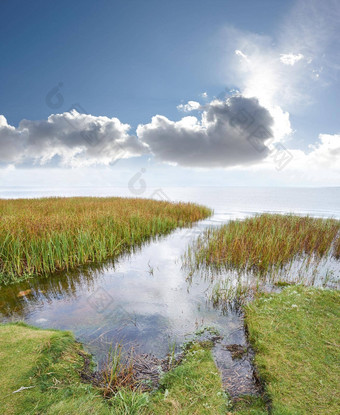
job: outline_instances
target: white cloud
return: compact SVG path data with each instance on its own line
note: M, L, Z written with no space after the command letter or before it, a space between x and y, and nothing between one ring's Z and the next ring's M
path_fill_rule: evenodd
M199 102L195 101L188 101L188 103L186 104L181 104L177 106L177 109L184 112L189 112L200 109L201 105Z
M35 163L40 164L49 163L70 166L86 166L96 164L108 165L120 157L127 158L152 152L158 160L185 166L208 167L231 167L252 165L251 170L273 168L275 161L271 155L265 139L259 140L263 151L257 151L249 143L249 130L241 123L234 122L236 114L243 108L254 118L254 126L262 126L274 139L272 143L285 143L292 133L289 113L302 103L304 107L311 102L311 89L326 84L333 71L339 70L337 23L340 17L339 1L333 0L299 0L279 30L276 38L240 31L233 28L226 29L222 44L226 45L222 84L237 86L240 92L233 92L234 96L226 102L216 101L203 105L196 101L189 101L176 107L184 113L201 110L199 117L187 116L176 122L169 120L166 116L156 115L150 123L138 126L137 137L130 133L130 125L121 123L117 118L100 117L74 112L59 114L52 114L47 120L39 121L22 120L17 128L8 124L6 118L0 115L0 163L15 165ZM320 134L318 142L310 148L308 153L301 150L289 150L294 157L284 171L304 173L310 172L326 174L330 171L339 172L339 135ZM204 91L200 96L206 99L209 95ZM331 50L332 54L324 53Z
M338 23L340 19L340 3L336 0L326 0L321 2L317 0L298 0L287 17L278 28L276 36L267 36L235 29L234 27L225 27L220 35L220 53L224 58L216 74L224 85L236 85L244 97L257 97L260 104L269 110L274 119L274 135L279 140L290 135L292 131L290 124L289 113L305 110L306 106L314 102L317 90L329 84L337 75L340 69Z
M256 171L268 170L274 172L285 152L290 155L289 160L280 174L286 175L298 174L298 182L306 182L305 178L307 177L313 181L323 180L326 185L330 182L340 184L340 134L320 134L315 144L310 145L308 151L304 151L300 149L294 149L282 147L280 150L282 154L280 156L275 149L274 145L272 151L264 161L253 166L249 169Z
M311 151L305 157L309 164L309 168L315 168L315 167L323 169L334 168L340 171L340 134L319 134L319 142L314 145L310 145Z
M288 53L290 54L281 54L280 56L280 60L283 64L292 66L297 62L303 59L304 57L305 56L300 53L298 54Z
M17 128L9 125L4 117L0 116L0 163L26 166L47 164L52 165L79 167L94 165L110 165L118 158L128 158L145 154L153 154L157 159L168 163L199 167L225 167L253 163L265 158L268 151L265 143L273 134L272 126L273 120L268 111L260 105L257 99L235 95L226 101L215 100L203 106L195 101L190 101L184 107L185 112L201 108L202 112L199 117L187 116L176 122L170 120L164 116L156 115L149 124L139 125L137 129L137 136L129 134L130 126L122 123L116 118L98 117L87 114L81 114L76 111L50 115L47 120L36 121L22 120Z
M248 62L249 60L247 56L248 55L245 55L242 51L238 50L235 50L235 55L236 55L242 58L246 61Z
M121 123L117 118L110 118L103 116L98 117L87 114L81 114L74 110L60 114L51 114L47 120L36 121L22 120L17 128L10 126L4 116L0 116L0 163L13 163L17 164L26 163L44 164L51 162L68 166L80 166L96 164L108 165L118 158L126 158L143 154L146 150L134 135L129 135L130 125Z

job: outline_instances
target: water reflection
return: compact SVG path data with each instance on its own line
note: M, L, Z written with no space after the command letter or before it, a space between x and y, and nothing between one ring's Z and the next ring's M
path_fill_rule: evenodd
M72 330L98 360L106 353L110 344L117 342L132 344L141 352L151 352L161 357L168 352L169 344L174 342L181 343L199 327L203 325L219 326L222 331L227 332L228 323L238 316L226 316L211 306L206 295L207 285L203 282L197 282L188 290L185 272L181 270L180 258L190 240L198 234L208 225L221 223L221 219L215 218L211 221L204 221L191 228L178 230L169 236L158 238L130 255L123 256L115 263L98 264L80 268L74 271L56 273L49 278L39 278L2 288L1 292L0 311L3 321L23 320L30 324L45 327Z
M66 272L58 272L50 277L37 277L24 282L8 286L1 287L0 307L0 311L3 317L15 317L15 319L24 319L31 313L47 304L63 299L75 300L84 290L90 292L94 289L103 272L108 269L108 263L105 264L92 264L85 267L81 267L75 270Z
M94 357L98 363L105 357L111 345L118 342L128 348L132 346L140 353L151 353L163 358L173 343L180 344L190 339L195 331L204 326L215 327L223 338L222 344L246 345L242 316L237 310L230 310L226 313L219 307L214 307L210 301L211 279L194 278L188 285L187 271L182 269L181 257L185 252L188 244L208 226L218 226L236 217L240 218L248 216L249 212L228 213L221 211L208 220L200 222L191 228L177 230L165 237L158 238L137 250L132 254L121 257L115 263L109 262L81 267L74 271L56 273L49 278L35 278L25 282L1 288L0 301L0 317L3 322L20 320L44 328L53 328L73 331L76 337ZM217 345L214 351L217 362L223 373L230 377L235 373L241 373L244 378L244 386L250 394L252 390L252 367L247 359L237 363L232 360L229 352Z

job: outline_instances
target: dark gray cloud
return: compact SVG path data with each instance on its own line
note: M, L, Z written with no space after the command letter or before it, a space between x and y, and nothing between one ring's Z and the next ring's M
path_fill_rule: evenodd
M129 134L130 126L122 123L116 118L98 117L87 114L81 114L74 110L61 114L53 114L46 120L38 121L22 120L17 128L9 125L4 117L0 115L0 162L18 164L28 163L39 164L45 164L57 159L59 164L64 165L79 166L97 164L110 164L118 158L127 158L143 154L147 151L146 147L138 141L137 137Z
M155 156L159 160L184 166L199 167L225 167L251 164L266 158L269 152L266 142L273 136L272 127L273 119L268 110L261 106L256 98L247 98L240 96L234 96L224 101L216 100L201 108L202 112L199 118L192 116L184 117L180 121L174 122L163 116L157 115L153 117L151 123L137 126L137 135L142 142L148 145L150 150Z

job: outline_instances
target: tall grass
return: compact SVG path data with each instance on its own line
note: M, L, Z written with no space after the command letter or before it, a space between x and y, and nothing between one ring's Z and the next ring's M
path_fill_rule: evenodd
M263 214L241 221L232 221L218 229L210 228L197 239L188 251L187 259L197 266L205 265L209 267L245 271L254 270L264 274L274 268L279 268L300 256L304 255L310 258L321 258L331 254L335 256L339 254L340 246L339 232L340 228L340 221L331 219L323 219L308 217L302 217L293 215Z
M217 274L228 271L228 278L224 280L218 280L213 288L211 297L215 304L233 297L245 297L249 287L257 291L261 281L266 281L272 277L280 277L283 270L291 272L294 261L300 261L301 268L293 270L298 273L298 278L302 278L300 272L303 267L309 271L315 279L315 270L322 259L333 257L339 260L340 256L340 221L332 219L323 219L308 217L302 217L294 215L264 214L242 220L232 221L218 228L209 228L189 246L183 262L189 269L192 276L196 270L203 270L213 281Z
M55 198L33 199L0 200L0 283L5 284L25 279L31 276L72 268L78 265L103 260L109 257L114 257L157 235L165 234L177 227L186 225L209 216L212 212L207 208L192 204L166 202L142 199L76 197L78 198Z

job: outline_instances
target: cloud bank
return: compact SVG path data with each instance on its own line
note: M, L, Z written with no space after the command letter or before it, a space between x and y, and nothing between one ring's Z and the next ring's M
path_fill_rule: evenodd
M22 120L17 128L9 125L4 116L0 117L0 163L41 165L49 163L65 166L85 166L97 164L110 165L120 158L128 158L145 154L154 155L157 160L184 166L201 167L228 167L237 165L254 163L265 158L268 153L266 141L272 137L272 118L267 110L259 105L257 99L234 96L225 101L215 100L204 106L188 104L191 110L201 109L200 117L187 116L178 121L171 121L167 117L159 115L154 116L149 124L137 126L137 135L129 135L130 126L121 122L117 118L99 117L74 111L49 116L47 120L38 121Z
M6 118L0 114L0 163L25 164L37 164L42 165L52 162L59 165L70 166L80 166L98 164L110 165L118 158L127 158L144 154L146 147L133 135L129 135L130 125L121 123L119 119L102 116L98 117L87 114L81 114L73 110L69 112L50 115L47 120L38 121L22 120L17 128L8 124Z

